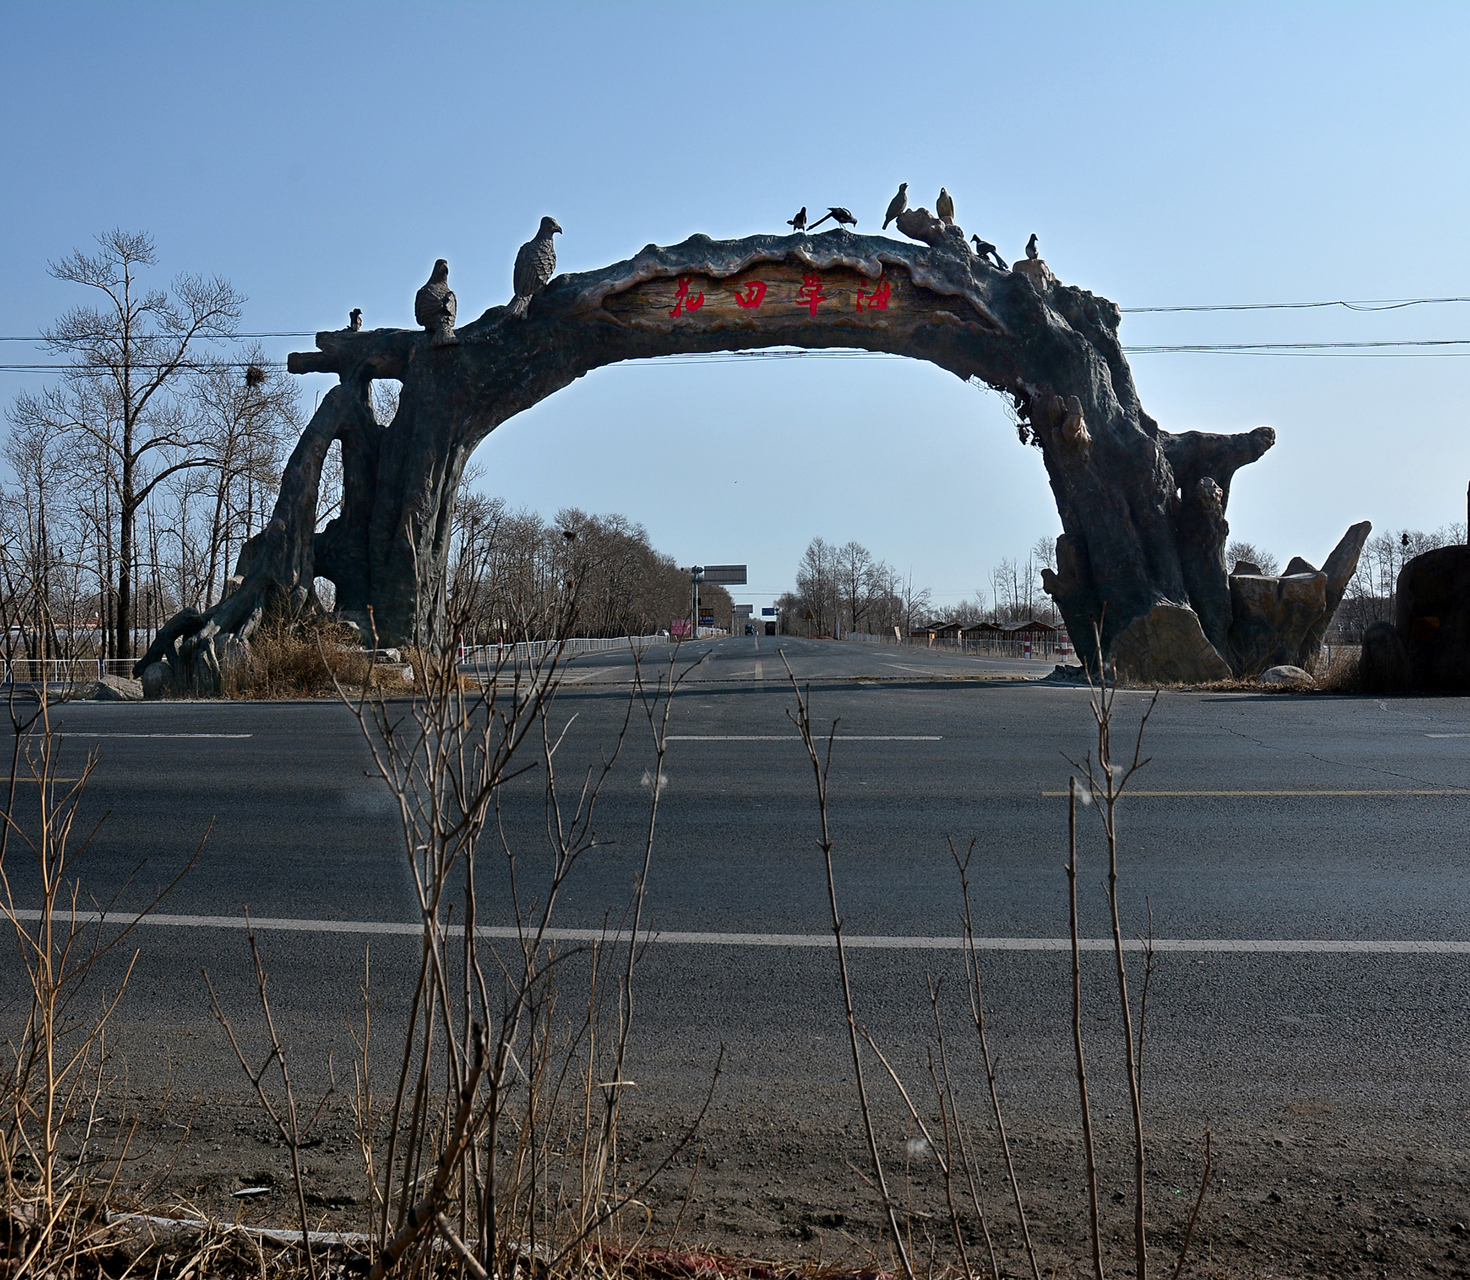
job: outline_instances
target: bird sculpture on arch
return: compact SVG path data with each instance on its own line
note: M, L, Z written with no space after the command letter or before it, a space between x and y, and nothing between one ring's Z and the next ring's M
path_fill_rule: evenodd
M320 608L313 586L319 576L336 584L335 616L386 643L445 647L448 541L461 474L469 455L497 426L595 368L631 359L772 347L861 349L923 359L968 382L997 389L1010 404L1022 440L1040 450L1064 532L1043 583L1065 617L1079 658L1094 669L1107 661L1136 680L1190 681L1253 674L1268 658L1310 668L1367 536L1368 524L1354 525L1315 575L1297 575L1275 592L1231 579L1224 560L1231 479L1275 443L1269 426L1228 434L1169 432L1145 412L1119 339L1120 310L1112 301L1058 280L1036 254L1007 267L992 244L953 223L921 209L894 210L907 184L886 210L906 239L853 232L854 214L842 205L807 227L804 209L789 221L794 232L718 240L699 233L672 247L652 245L605 267L555 275L557 221L548 216L515 257L513 297L461 325L442 258L414 301L419 329L330 329L317 334L316 349L289 355L292 373L334 373L340 382L322 399L284 470L273 519L240 557L234 592L205 612L185 611L169 621L135 671L155 668L151 688L205 692L218 687L221 658L237 651L274 607ZM314 528L322 463L333 440L342 443L344 489L340 514L321 531ZM386 427L373 414L372 383L380 378L402 382L397 414Z

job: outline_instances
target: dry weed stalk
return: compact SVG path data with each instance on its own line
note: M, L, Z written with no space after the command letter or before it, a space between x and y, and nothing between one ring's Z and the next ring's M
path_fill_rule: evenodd
M842 919L838 908L832 852L834 845L828 825L827 787L836 728L835 722L826 737L826 750L823 754L818 748L810 715L810 690L803 691L782 651L782 659L796 698L796 711L786 713L795 724L813 769L820 827L818 846L822 852L832 927L835 941L845 1017L858 1097L871 1161L899 1260L907 1280L914 1280L914 1270L898 1222L897 1209L888 1187L863 1074L859 1042L860 1031L855 1016L845 949L842 936Z
M941 980L927 979L935 1042L928 1052L928 1070L937 1106L940 1142L924 1119L901 1078L870 1033L855 1020L837 903L827 808L827 788L836 724L821 751L812 729L809 692L801 688L787 665L797 708L788 714L798 729L815 774L822 849L857 1090L878 1190L883 1200L902 1265L912 1275L905 1241L879 1156L872 1111L858 1053L858 1037L864 1041L896 1089L913 1124L938 1162L959 1270L969 1280L975 1275L962 1230L956 1189L962 1176L987 1248L990 1276L1000 1275L981 1194L978 1162L969 1148L950 1064L940 1004ZM1144 1198L1145 1154L1142 1107L1142 1069L1148 995L1156 960L1151 905L1144 947L1145 969L1136 1040L1124 958L1119 901L1117 808L1132 775L1150 762L1142 756L1143 735L1159 695L1156 690L1140 721L1131 760L1123 767L1114 763L1111 734L1117 685L1104 675L1101 687L1094 686L1091 705L1098 733L1097 747L1077 766L1088 783L1082 802L1097 804L1107 845L1109 872L1106 891L1111 923L1113 960L1124 1033L1124 1062L1133 1120L1135 1270L1139 1280L1147 1280ZM1071 964L1071 1022L1087 1182L1090 1253L1094 1280L1104 1280L1097 1164L1082 1027L1081 944L1078 919L1077 778L1069 780L1067 875ZM977 842L961 857L951 840L950 851L958 872L963 910L963 952L970 1020L977 1035L998 1145L1033 1279L1041 1278L997 1084L997 1068L989 1047L969 873ZM1211 1148L1207 1131L1204 1174L1177 1263L1176 1277L1182 1272L1208 1181ZM930 1235L931 1252L938 1242Z
M267 991L268 978L254 931L249 927L247 914L247 936L253 962L256 987L270 1050L259 1067L252 1068L219 1001L207 972L203 975L210 995L212 1012L224 1030L239 1063L249 1080L266 1113L288 1150L301 1230L301 1243L309 1280L316 1280L317 1272L311 1245L301 1154L305 1140L335 1090L335 1077L323 1095L310 1119L303 1125L300 1120L286 1052L277 1030ZM280 1072L285 1106L277 1106L266 1087L266 1080L273 1064Z
M204 842L178 873L138 911L125 913L120 925L109 922L116 899L102 908L84 897L77 865L97 830L75 840L81 802L98 757L89 754L75 779L59 776L62 737L52 727L48 692L42 683L35 713L23 711L12 686L7 705L13 737L9 785L0 819L0 916L9 924L25 979L22 998L28 1012L17 1034L10 1039L5 1067L0 1073L0 1189L5 1201L6 1249L19 1275L70 1270L101 1248L97 1209L114 1190L138 1123L120 1116L106 1137L99 1104L110 1082L107 1027L126 991L138 953L127 958L112 990L99 988L96 972L103 960L120 947L196 862ZM16 799L21 781L36 792L36 811L28 821L17 818ZM17 901L17 883L31 900L40 905L28 908Z

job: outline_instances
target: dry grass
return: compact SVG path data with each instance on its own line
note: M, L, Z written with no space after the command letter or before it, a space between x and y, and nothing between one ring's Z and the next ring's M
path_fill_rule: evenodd
M1356 646L1337 646L1332 650L1330 662L1324 667L1319 667L1317 674L1317 687L1320 692L1341 693L1357 693L1360 688L1360 667L1361 649Z
M360 689L365 686L391 693L409 691L413 686L402 677L400 665L375 665L371 653L362 649L349 629L325 620L302 622L282 622L262 627L251 639L247 656L230 670L226 680L226 696L243 700L336 697L338 687ZM423 667L409 654L404 660L412 664L416 675Z

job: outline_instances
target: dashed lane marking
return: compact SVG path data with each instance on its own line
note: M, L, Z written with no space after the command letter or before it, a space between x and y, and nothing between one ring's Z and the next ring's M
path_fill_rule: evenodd
M166 733L100 732L93 732L85 730L55 730L53 736L95 739L247 739L254 737L252 733L172 732ZM32 736L40 736L39 732L33 731Z
M777 735L667 735L666 741L723 741L746 742L783 741L800 742L801 738L794 734ZM877 742L929 742L943 740L941 735L839 735L834 735L833 740L840 742L854 741ZM817 735L816 740L820 743L828 740L828 735Z
M1228 939L1159 938L1151 944L1156 952L1239 954L1470 954L1470 941L1445 940ZM417 922L323 920L232 916L153 914L139 922L150 927L244 929L309 933L418 936L421 930ZM801 934L657 931L639 934L640 940L664 944L738 947L835 948L831 934ZM847 948L883 950L964 950L969 944L964 937L844 935ZM1065 952L1071 948L1068 938L1017 937L974 938L976 951ZM546 942L616 942L628 939L628 932L556 927L544 933ZM481 926L477 932L486 939L516 940L523 934L514 927ZM1083 938L1079 949L1091 952L1110 950L1114 944L1111 938ZM13 912L17 920L30 923L42 918L39 910L20 909ZM1147 949L1141 939L1125 939L1122 948L1135 953ZM78 912L77 921L83 924L97 923L99 914ZM120 925L130 918L124 913L113 913L108 920ZM448 925L446 932L462 937L462 926Z

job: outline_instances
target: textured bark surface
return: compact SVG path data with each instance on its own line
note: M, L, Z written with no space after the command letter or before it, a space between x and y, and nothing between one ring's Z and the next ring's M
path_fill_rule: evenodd
M699 234L674 247L649 246L633 258L598 271L558 277L533 298L524 318L496 306L456 331L457 345L435 345L423 330L330 331L317 334L317 351L291 354L291 371L337 373L343 384L326 397L287 467L276 513L240 588L208 613L173 620L143 662L199 663L200 645L247 633L273 600L309 606L314 575L335 581L342 614L364 626L370 608L380 643L443 645L446 565L457 488L466 459L496 426L593 369L628 359L777 346L858 348L927 360L965 379L977 379L1011 396L1024 431L1041 449L1064 529L1057 573L1044 576L1084 660L1095 661L1094 625L1104 645L1161 601L1192 607L1211 643L1228 659L1232 601L1223 554L1231 478L1275 442L1269 427L1238 435L1169 434L1143 411L1118 339L1119 310L1105 298L1054 281L1045 269L1001 271L953 235L927 246L836 230L815 235L761 236L719 243ZM320 535L311 527L322 458L331 439L343 442L344 512ZM397 378L403 385L397 416L385 429L374 422L369 406L373 378Z

